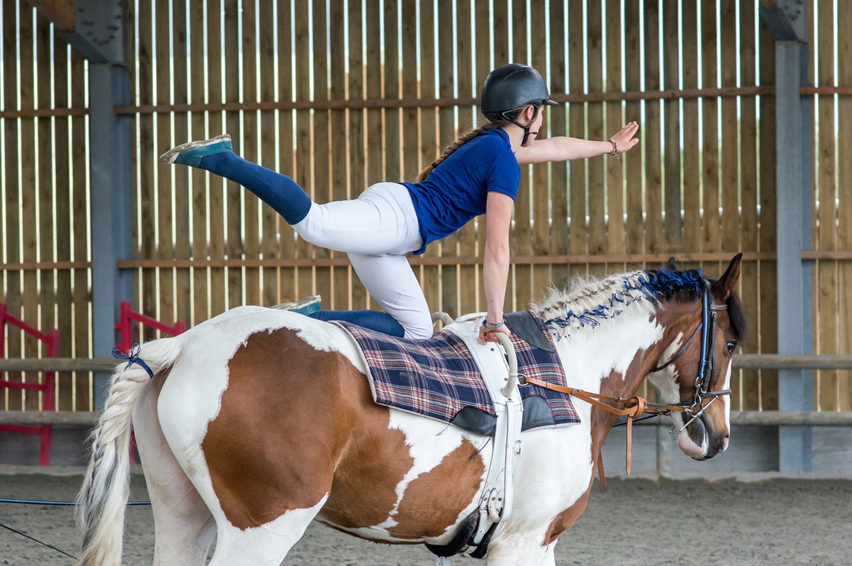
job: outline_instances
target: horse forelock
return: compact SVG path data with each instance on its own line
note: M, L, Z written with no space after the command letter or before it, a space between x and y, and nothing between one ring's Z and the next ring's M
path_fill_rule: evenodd
M614 275L601 279L585 277L575 279L567 289L562 291L553 289L543 301L532 306L542 317L547 325L563 336L572 328L598 327L604 321L615 318L629 310L652 310L661 302L667 301L676 296L681 297L697 298L702 282L702 270L677 271L671 272L662 269L637 271Z

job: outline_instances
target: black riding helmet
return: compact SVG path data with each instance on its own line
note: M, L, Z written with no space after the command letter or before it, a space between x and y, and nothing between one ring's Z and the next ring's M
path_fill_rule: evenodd
M549 99L549 93L543 77L533 68L527 65L513 63L504 65L493 70L484 81L481 99L481 110L484 116L491 122L498 120L508 120L522 128L524 132L522 145L526 143L528 137L531 124L524 126L516 121L516 116L511 116L509 113L521 107L531 104L536 108L536 115L542 104L557 105L557 103Z

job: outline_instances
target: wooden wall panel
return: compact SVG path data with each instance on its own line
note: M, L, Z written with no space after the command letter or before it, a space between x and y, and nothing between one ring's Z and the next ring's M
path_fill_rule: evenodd
M130 8L131 38L137 63L131 70L135 100L140 106L166 105L134 116L135 259L214 261L219 266L137 267L136 307L168 323L180 319L192 326L238 304L273 304L320 292L327 308L377 308L341 256L306 244L274 212L241 187L200 171L157 165L156 157L174 144L230 132L237 153L293 177L319 203L358 197L371 183L410 180L448 144L483 120L472 100L490 69L510 61L531 63L544 75L552 94L589 95L592 99L549 108L539 137L565 135L603 141L630 120L640 121L639 146L620 160L604 157L523 168L510 239L514 256L775 252L774 98L771 94L653 99L595 100L600 93L773 85L774 43L757 15L757 1L597 0L536 2L424 0L415 5L397 0L300 1L291 4L146 0ZM88 136L85 115L3 118L3 261L7 262L89 261L86 147L69 142ZM25 3L8 2L3 5L3 52L20 52L21 59L5 58L2 65L3 111L86 107L84 64ZM12 313L40 327L60 327L63 355L88 356L91 345L89 268L4 270L2 294ZM849 120L848 94L814 96L814 212L814 249L843 252L851 250L848 143L837 134ZM456 316L485 308L481 268L467 259L484 251L484 218L428 249L427 259L446 262L415 267L433 310L445 310ZM850 259L824 259L815 264L816 345L819 352L849 353ZM820 86L852 87L847 61L852 15L845 3L813 2L813 81ZM744 261L740 289L753 329L744 351L772 353L777 345L776 262L770 259ZM506 296L506 311L523 308L552 281L561 286L570 274L616 272L637 265L604 259L572 265L513 264ZM750 371L734 375L735 407L746 410L777 407L776 372ZM824 411L851 407L849 371L817 374L817 406ZM59 376L59 408L88 410L91 402L89 373ZM384 101L355 108L237 108L220 104L365 101ZM6 345L10 356L39 355L40 345L12 331ZM259 258L333 260L333 265L238 265ZM38 408L38 396L5 391L3 408ZM463 98L459 105L411 105L412 100ZM717 276L726 262L703 262L708 275ZM191 110L169 107L189 103ZM157 336L144 330L141 340Z

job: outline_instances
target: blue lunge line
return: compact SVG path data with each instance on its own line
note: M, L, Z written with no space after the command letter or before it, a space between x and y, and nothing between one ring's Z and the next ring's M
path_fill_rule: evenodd
M56 506L77 506L78 503L70 501L50 501L38 500L18 499L0 498L0 503L22 504L33 505ZM150 501L132 501L127 503L128 506L146 506L151 504Z
M112 351L112 355L117 358L127 360L128 363L124 370L128 369L134 364L141 366L148 374L152 379L154 376L152 371L150 368L139 356L141 349L140 343L134 343L129 353L122 352L119 348L114 348Z

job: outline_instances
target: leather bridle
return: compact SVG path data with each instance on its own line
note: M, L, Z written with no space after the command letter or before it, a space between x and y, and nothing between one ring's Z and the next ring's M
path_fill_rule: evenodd
M695 393L691 402L684 402L677 404L662 404L650 403L640 396L628 398L608 396L575 388L565 387L534 378L524 378L523 382L544 388L568 394L618 416L627 416L627 475L631 469L632 435L632 422L644 414L654 416L667 415L673 412L683 412L691 418L680 429L684 429L696 419L718 398L732 394L730 390L709 391L714 378L715 370L715 336L717 312L728 309L726 304L719 305L715 301L709 281L702 279L703 283L701 289L702 321L690 337L676 353L665 363L652 369L649 373L661 371L676 361L685 351L697 334L701 333L700 359L695 384ZM601 455L598 455L598 467L601 483L605 487ZM705 405L707 399L711 400Z

